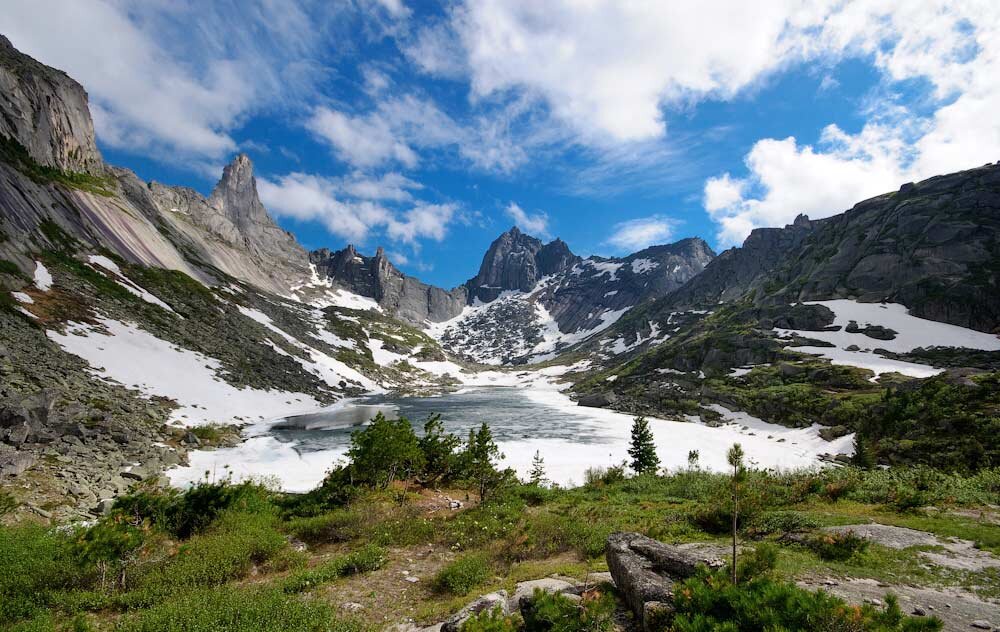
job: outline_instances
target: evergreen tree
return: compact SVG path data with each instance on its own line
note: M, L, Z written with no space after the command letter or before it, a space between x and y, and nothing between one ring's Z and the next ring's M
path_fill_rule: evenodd
M445 432L444 427L439 414L429 416L424 425L424 434L419 440L419 445L425 460L423 471L425 481L431 483L452 478L457 468L457 457L455 453L461 442L459 438L453 434Z
M631 432L631 441L628 453L632 459L631 467L636 473L656 472L659 466L659 460L656 454L653 436L647 420L643 416L635 417Z
M462 457L465 474L477 487L482 503L496 490L510 482L513 476L512 470L498 470L493 463L504 458L493 438L492 432L487 424L483 423L478 431L474 430L470 431L469 439Z
M370 425L361 430L354 431L351 436L351 446L347 454L351 461L350 472L353 481L363 483L379 489L386 489L396 479L409 479L420 471L424 464L424 457L410 422L404 417L394 420L387 419L380 411L373 420Z
M544 485L547 481L545 474L544 461L539 451L536 451L532 463L532 469L530 473L530 483L537 486Z
M698 469L699 465L700 454L698 450L690 450L687 457L688 467L690 470Z
M859 432L856 436L854 445L855 451L852 460L855 465L863 469L871 469L875 467L877 463L877 459L875 449L872 441Z
M735 442L728 452L727 459L729 465L733 467L732 488L732 500L733 504L732 517L732 580L735 585L737 582L737 537L739 502L739 485L745 476L745 471L743 463L744 453L740 444Z

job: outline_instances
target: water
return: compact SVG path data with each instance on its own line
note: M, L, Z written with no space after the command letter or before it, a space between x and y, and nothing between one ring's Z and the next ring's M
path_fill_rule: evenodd
M245 442L233 448L190 452L190 465L167 472L174 484L182 485L208 477L214 480L229 475L237 479L249 477L268 478L287 491L307 491L320 482L328 469L343 461L352 434L378 413L409 418L419 435L428 416L439 413L446 430L464 438L482 423L488 423L505 458L500 464L514 468L522 478L528 474L536 450L544 459L548 477L562 486L581 483L588 468L620 464L626 460L632 417L608 410L580 407L549 384L531 384L517 387L481 387L435 397L406 397L374 396L350 402L329 410L252 427ZM819 453L851 452L853 434L830 443L820 439L816 428L789 429L717 407L731 423L715 428L690 420L651 420L651 427L662 467L673 468L686 466L689 450L697 450L704 469L726 470L725 452L735 442L741 443L750 461L760 467L793 468L816 466Z
M602 443L610 439L605 429L589 422L577 412L544 405L528 397L517 387L481 387L435 397L396 397L380 395L359 400L352 406L327 412L291 417L271 427L271 434L281 442L296 442L296 449L301 452L324 450L346 450L350 443L350 435L380 412L390 418L406 417L419 435L428 416L440 414L446 431L465 438L470 430L486 421L498 442L510 442L526 440L559 440L577 443Z

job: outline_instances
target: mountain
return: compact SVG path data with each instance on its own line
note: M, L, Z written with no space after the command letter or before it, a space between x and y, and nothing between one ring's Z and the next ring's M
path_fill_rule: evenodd
M645 301L661 297L698 274L714 257L712 250L701 239L686 239L670 245L654 246L623 258L590 257L585 259L573 254L565 243L558 239L546 244L514 227L496 239L487 251L477 275L465 284L470 304L455 320L434 325L430 330L450 352L487 364L520 364L547 359L609 327L626 312Z
M662 301L665 308L704 307L740 298L754 291L757 304L784 304L797 301L839 299L853 299L864 302L890 302L905 305L913 315L983 331L1000 332L1000 163L902 185L898 191L868 199L839 215L813 222L801 215L793 224L780 229L756 229L740 247L724 252L697 277Z
M389 260L380 246L373 257L366 257L358 253L352 244L343 249L333 252L325 248L309 252L309 259L320 277L332 280L356 294L373 299L387 312L404 321L419 326L429 322L437 322L449 319L460 313L466 301L465 289L461 287L450 291L426 284L400 272Z

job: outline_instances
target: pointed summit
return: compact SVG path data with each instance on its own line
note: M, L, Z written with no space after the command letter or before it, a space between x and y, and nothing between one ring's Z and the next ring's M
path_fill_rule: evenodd
M231 163L224 168L223 175L210 196L209 203L232 221L241 231L246 232L253 224L273 222L258 197L252 162L246 154L240 152Z

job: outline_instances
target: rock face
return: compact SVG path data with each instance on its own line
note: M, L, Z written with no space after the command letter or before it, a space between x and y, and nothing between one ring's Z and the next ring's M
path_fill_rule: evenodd
M669 621L673 614L673 588L674 582L694 575L700 565L715 567L722 565L718 559L705 557L679 547L667 545L637 533L626 533L620 532L609 535L606 545L606 560L616 586L622 593L638 619L643 630L648 631L658 630Z
M428 322L438 322L450 319L460 313L466 302L465 288L460 287L450 291L423 283L417 279L404 274L389 261L381 247L372 258L358 253L352 244L343 249L332 252L325 248L310 252L309 259L319 274L355 293L373 299L389 313L411 324L420 326Z
M802 217L783 229L756 229L741 247L724 252L703 273L664 300L667 309L708 305L753 293L758 304L783 304L803 300L850 298L862 301L886 301L904 304L917 316L988 332L1000 329L1000 272L996 263L1000 257L1000 163L904 185L898 191L863 201L842 214L814 222Z
M470 304L478 300L485 303L495 300L503 291L531 291L542 277L562 272L578 262L580 258L573 254L565 243L558 239L544 245L539 239L523 233L515 226L496 239L486 252L477 275L466 282Z
M7 38L0 34L0 112L0 135L14 141L23 147L34 161L41 165L68 171L98 174L103 173L103 161L96 146L94 130L88 107L88 97L81 85L62 72L49 67L16 50Z

